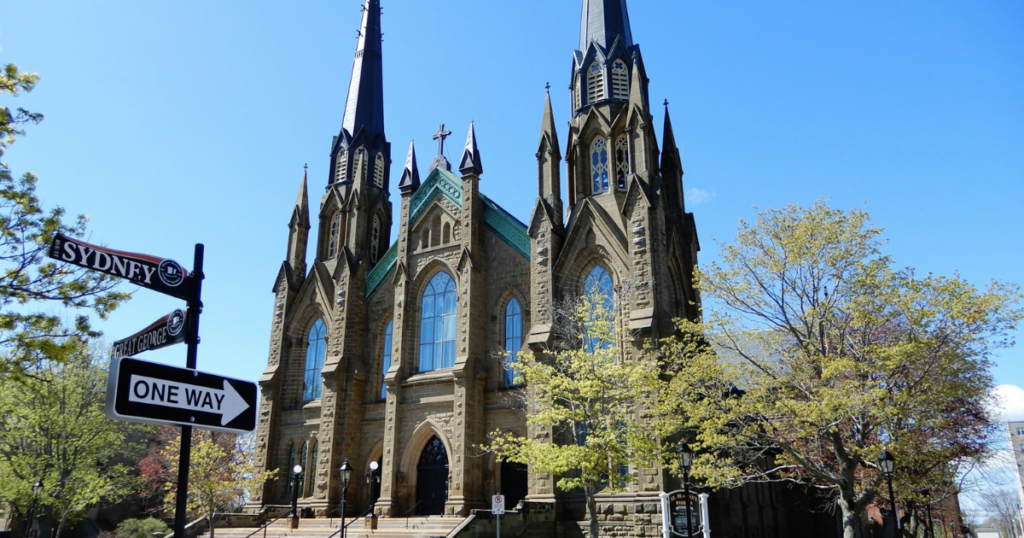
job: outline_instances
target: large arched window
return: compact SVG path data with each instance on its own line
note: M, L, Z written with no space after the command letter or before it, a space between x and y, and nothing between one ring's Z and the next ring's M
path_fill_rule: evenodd
M317 468L318 450L318 440L314 440L310 454L310 464L308 470L304 473L308 477L306 481L308 485L307 488L307 495L312 495L314 486L315 484Z
M511 386L515 384L515 373L512 364L518 361L518 353L522 346L522 311L519 303L515 298L511 298L508 303L505 310L505 328L504 339L506 352L504 374L502 381L503 386Z
M616 60L613 64L611 72L612 88L612 94L615 99L628 99L628 94L629 90L628 83L628 72L625 62L621 60Z
M609 334L609 331L614 331L614 323L610 327L600 322L614 322L614 302L613 299L614 289L612 280L607 270L598 265L591 269L584 281L583 292L586 301L592 305L602 307L598 309L590 309L592 319L584 319L584 348L589 352L610 347L613 342L614 334Z
M320 373L324 365L326 350L326 327L322 319L317 319L314 323L308 334L303 390L303 402L319 398L321 394L322 384Z
M296 459L296 447L294 443L290 443L288 461L286 483L287 483L286 492L287 496L290 497L292 493L293 483L292 476L292 469L294 468Z
M609 186L609 176L608 149L605 140L599 137L594 140L591 147L591 168L593 189L593 193L597 194L608 190Z
M600 64L596 61L591 64L588 70L587 80L588 90L588 104L592 104L604 98L604 81L603 70Z
M301 496L306 496L306 492L308 489L309 477L311 476L308 471L307 462L307 455L308 443L304 441L301 447L299 454L300 459L299 464L303 470L305 479L299 492Z
M428 283L422 297L421 306L421 321L419 371L425 372L454 366L456 325L457 293L455 281L447 273L439 272Z
M382 355L381 380L380 399L386 399L387 389L384 379L391 366L391 362L393 325L393 320L388 322L384 332L383 338Z

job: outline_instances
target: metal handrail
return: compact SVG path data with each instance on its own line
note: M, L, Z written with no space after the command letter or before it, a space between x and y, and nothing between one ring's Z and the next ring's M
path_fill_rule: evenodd
M421 501L417 501L409 510L404 513L401 517L404 517L406 520L406 527L404 528L408 529L409 521L410 517L408 515L418 508L418 506L423 502Z
M266 529L272 524L278 520L285 517L291 513L290 512L281 515L266 523L245 537L243 538L250 538L262 530L263 532L263 538L266 538Z
M362 513L356 516L350 521L347 523L344 522L345 518L342 514L342 524L339 529L326 538L332 538L337 535L341 532L342 528L346 528L357 521L361 518L368 514L373 510L372 504L369 508Z

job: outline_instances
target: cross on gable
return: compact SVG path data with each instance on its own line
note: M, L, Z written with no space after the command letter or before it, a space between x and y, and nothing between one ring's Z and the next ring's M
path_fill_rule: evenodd
M450 130L445 130L443 122L442 124L441 122L438 132L431 136L433 140L438 140L439 143L438 148L438 156L442 156L444 147L444 140L452 134Z

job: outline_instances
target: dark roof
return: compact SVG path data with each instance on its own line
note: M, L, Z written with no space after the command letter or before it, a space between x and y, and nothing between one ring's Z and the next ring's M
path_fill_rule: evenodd
M626 2L626 0L584 0L581 21L580 42L579 51L586 51L591 41L596 43L606 50L614 43L616 36L621 35L625 46L629 47L633 45Z
M382 60L381 8L379 0L366 0L363 9L362 22L359 33L342 126L349 139L357 134L360 129L364 129L367 141L384 132Z

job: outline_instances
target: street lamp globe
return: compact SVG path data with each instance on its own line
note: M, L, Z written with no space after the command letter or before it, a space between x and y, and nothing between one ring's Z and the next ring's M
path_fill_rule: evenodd
M370 463L369 467L371 471L376 471L379 467L379 466L378 462L374 461Z
M879 466L883 473L890 475L894 472L895 458L886 450L884 448L879 458Z
M343 488L347 488L350 483L352 472L348 459L346 458L339 469L339 471Z
M677 449L680 467L684 469L689 469L691 465L693 453L691 449L687 443L681 442Z

